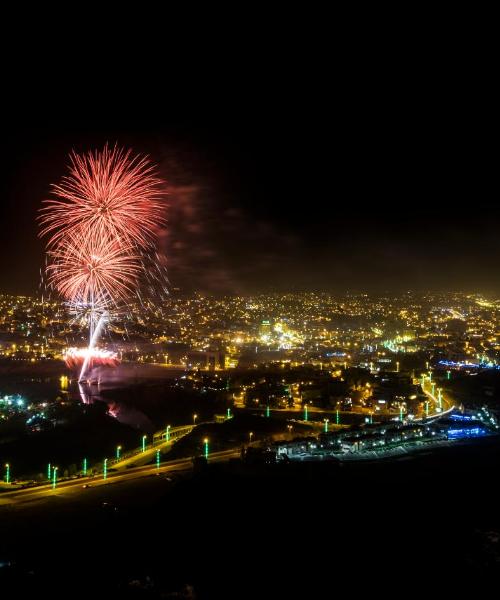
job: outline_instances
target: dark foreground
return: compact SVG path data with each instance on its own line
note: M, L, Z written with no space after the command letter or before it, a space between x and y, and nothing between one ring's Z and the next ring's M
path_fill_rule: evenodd
M353 598L365 593L394 597L414 593L469 591L477 595L500 577L500 526L498 481L500 470L500 445L497 440L485 440L469 445L398 461L370 464L305 463L283 466L228 464L212 465L196 474L182 474L172 478L152 477L138 485L109 486L106 490L87 488L76 498L52 497L41 504L0 508L0 590L3 597L96 598L330 598L347 594Z

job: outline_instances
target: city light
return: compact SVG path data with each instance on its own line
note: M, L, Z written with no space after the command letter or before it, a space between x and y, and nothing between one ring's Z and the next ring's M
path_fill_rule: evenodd
M103 462L103 479L106 480L107 478L107 464L108 460L106 457Z
M156 452L156 466L157 470L159 469L160 465L160 449L157 449Z
M123 446L119 445L116 448L116 459L119 460L122 447Z
M57 480L57 475L58 467L53 467L52 472L52 489L54 489L56 488Z
M146 449L146 444L147 436L146 434L142 436L142 452L144 453Z
M204 438L204 448L205 458L208 459L209 449L209 442L208 438Z
M86 476L87 476L87 458L84 458L83 461L83 475Z
M10 482L10 465L11 464L7 463L5 465L6 472L5 470L5 481L8 485Z
M166 428L166 442L169 442L170 440L170 430L171 426L169 424Z

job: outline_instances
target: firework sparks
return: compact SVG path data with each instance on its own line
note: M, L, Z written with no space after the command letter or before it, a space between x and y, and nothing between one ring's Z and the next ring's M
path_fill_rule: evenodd
M69 368L80 368L86 360L90 362L91 367L99 365L112 366L116 366L119 361L118 357L115 352L94 348L90 350L87 348L68 348L64 353L63 357L66 363Z
M40 218L42 236L49 236L48 246L52 248L59 245L68 236L77 239L88 236L96 237L107 236L141 247L148 247L154 242L158 226L164 223L163 182L155 176L154 168L146 157L132 156L130 151L105 146L103 150L80 155L73 152L70 157L70 175L63 178L60 184L51 186L56 199L46 200Z
M48 283L54 288L68 301L84 306L90 306L91 310L97 307L104 307L121 301L125 301L131 294L141 267L139 255L135 254L132 247L106 238L89 237L78 242L67 241L64 245L60 244L53 250L49 251L50 262L47 267Z
M52 186L54 199L45 201L40 217L41 235L47 237L48 262L46 270L49 285L63 296L77 316L86 320L90 330L90 342L88 348L77 352L71 348L65 361L74 366L82 362L80 381L84 380L87 371L96 360L103 364L116 364L116 355L107 355L95 347L104 324L110 319L110 310L126 303L131 296L139 293L138 278L144 271L147 279L152 269L147 268L154 249L157 228L164 223L163 182L156 177L154 168L146 157L132 156L130 152L115 147L111 149L106 145L103 150L80 155L73 152L70 157L70 175L63 178L60 184ZM154 273L150 279L155 280L158 276Z

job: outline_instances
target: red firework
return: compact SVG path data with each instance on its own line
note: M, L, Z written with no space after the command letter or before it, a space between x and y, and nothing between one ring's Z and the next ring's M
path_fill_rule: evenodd
M70 156L70 175L63 178L60 184L51 186L56 199L46 200L40 218L42 228L40 234L50 236L47 245L51 249L65 243L65 238L80 240L90 236L96 239L104 236L144 248L150 246L154 239L158 226L164 223L164 182L156 177L154 167L149 161L147 157L131 156L131 152L115 147L111 149L106 145L103 150L80 155L73 152Z
M72 369L81 368L87 356L90 356L89 365L89 369L98 366L107 366L116 367L119 362L117 355L113 352L105 350L94 349L90 350L88 349L68 348L64 354L64 359L68 368Z
M53 250L49 251L50 262L47 267L48 280L49 284L68 300L83 306L87 305L104 307L111 303L115 304L119 301L124 301L133 291L141 268L140 257L130 245L105 237L89 236L74 241L67 239Z

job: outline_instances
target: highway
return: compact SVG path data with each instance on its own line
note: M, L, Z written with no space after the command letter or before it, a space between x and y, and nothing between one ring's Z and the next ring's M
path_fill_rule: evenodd
M128 469L124 472L109 473L105 480L102 475L91 477L82 477L75 479L62 481L53 489L51 484L37 486L0 493L0 506L29 503L55 496L64 498L85 493L88 487L98 488L124 482L133 482L143 478L176 471L184 471L192 469L193 465L191 457L161 463L158 469L156 465L148 465ZM232 449L209 454L208 459L209 463L226 461L240 456L240 447Z

